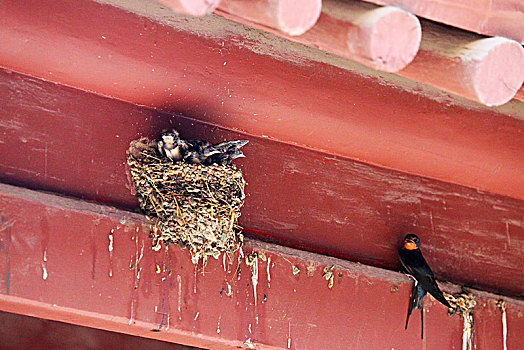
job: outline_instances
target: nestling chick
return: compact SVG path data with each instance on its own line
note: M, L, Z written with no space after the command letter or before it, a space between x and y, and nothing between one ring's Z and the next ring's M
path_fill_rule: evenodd
M246 157L240 149L250 141L246 140L235 140L221 143L214 145L214 149L219 151L216 153L211 155L206 159L205 164L230 164L234 159Z
M158 149L160 156L166 157L173 161L178 161L182 160L187 163L192 164L203 164L207 165L216 164L229 164L235 159L245 157L240 148L247 144L249 140L237 140L224 142L214 145L204 140L184 140L180 139L178 131L172 130L163 133L158 143Z
M186 141L182 141L184 144L184 156L183 160L187 163L192 164L202 164L211 156L220 153L220 151L214 148L214 146L208 142L203 140L188 140Z
M181 140L178 132L174 130L170 130L162 133L160 139L157 144L158 150L160 155L169 158L170 160L177 161L182 159L183 157L182 151L180 146Z

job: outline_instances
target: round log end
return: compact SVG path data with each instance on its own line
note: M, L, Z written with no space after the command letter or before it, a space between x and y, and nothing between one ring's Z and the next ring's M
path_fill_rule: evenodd
M157 0L160 2L168 6L176 12L179 13L194 16L203 16L212 12L217 7L221 0Z
M280 0L277 7L278 29L287 34L295 36L303 34L312 27L317 21L320 15L322 6L322 0Z
M478 40L473 46L486 51L478 63L473 81L475 91L480 102L490 106L496 106L504 104L513 98L520 88L524 81L524 49L520 44L515 41L499 37Z
M387 6L372 11L366 17L365 22L361 26L362 30L367 31L366 35L369 39L368 56L370 60L369 65L376 69L391 72L396 72L402 69L410 63L414 58L419 50L421 39L421 26L417 17L399 8Z

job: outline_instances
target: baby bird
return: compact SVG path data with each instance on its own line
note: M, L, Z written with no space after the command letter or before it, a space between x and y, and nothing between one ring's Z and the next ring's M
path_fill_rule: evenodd
M203 140L188 140L182 141L184 144L184 155L183 159L186 163L193 164L204 164L209 157L216 154L220 153L220 151L214 148L214 146L208 142Z
M157 144L158 151L160 155L168 158L173 161L177 161L183 159L183 154L181 148L181 140L178 132L174 130L170 130L162 133L160 139Z
M229 141L220 143L213 146L215 150L218 150L218 152L209 156L206 160L204 164L230 164L234 159L246 157L240 149L250 141L246 140L236 140L234 141Z
M166 157L173 161L183 161L190 164L202 164L206 165L217 164L229 164L235 159L245 157L240 148L247 144L249 140L240 140L224 142L214 145L204 140L183 140L179 137L179 133L173 129L162 133L158 145L158 151L161 156Z

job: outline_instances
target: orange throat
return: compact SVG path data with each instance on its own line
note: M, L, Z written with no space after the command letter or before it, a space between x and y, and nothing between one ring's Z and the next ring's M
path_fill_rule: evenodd
M413 250L417 249L417 246L415 242L411 241L405 241L404 244L404 248L408 250Z

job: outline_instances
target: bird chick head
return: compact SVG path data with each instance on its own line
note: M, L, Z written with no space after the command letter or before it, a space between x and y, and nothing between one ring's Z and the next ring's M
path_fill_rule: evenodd
M404 241L404 248L410 250L414 250L419 248L420 240L417 235L411 234L409 234L405 236Z
M169 130L161 134L161 140L163 143L163 147L168 150L171 150L178 146L178 144L180 140L179 134L177 131L173 130Z

